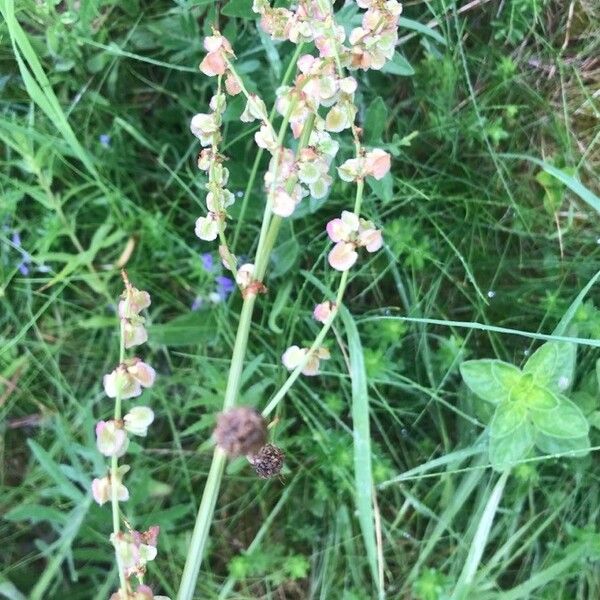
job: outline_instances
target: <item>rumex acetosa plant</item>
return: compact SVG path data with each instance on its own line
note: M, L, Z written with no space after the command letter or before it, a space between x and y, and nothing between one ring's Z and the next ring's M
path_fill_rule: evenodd
M117 311L120 325L119 365L103 378L104 391L109 398L114 399L113 419L99 421L96 426L96 439L98 451L110 459L107 475L92 481L92 494L98 505L111 504L113 531L110 539L114 547L120 587L118 591L111 596L111 600L169 600L163 596L155 596L151 588L143 582L147 563L156 557L159 526L153 526L142 532L133 530L121 517L119 503L129 500L129 492L122 480L130 468L128 464L119 465L119 461L127 452L131 435L145 437L149 427L154 420L154 413L149 407L142 405L131 406L123 417L123 401L139 397L145 388L151 388L155 379L155 370L137 357L126 357L126 351L145 343L148 337L144 324L145 320L140 313L151 305L150 294L132 287L125 272L122 272L125 288L118 305ZM122 530L122 520L125 524L125 531Z
M348 30L337 23L331 0L301 0L289 8L271 6L267 0L254 0L253 9L260 17L260 27L276 41L288 41L297 45L288 76L277 90L273 110L269 111L259 94L250 92L235 65L235 52L229 41L216 29L204 41L206 53L200 65L203 74L216 79L216 91L209 104L210 111L197 114L192 118L190 128L203 147L198 158L198 168L206 174L206 212L197 218L195 228L197 237L205 241L218 241L222 265L231 272L239 288L243 300L223 403L214 435L216 446L197 517L178 594L178 600L190 600L193 596L227 457L245 455L259 476L268 477L280 472L283 459L282 451L267 442L266 417L271 413L300 374L311 376L318 375L320 361L329 359L329 351L321 345L340 309L352 267L362 252L373 253L383 246L382 230L362 214L365 177L383 178L390 169L390 155L381 148L364 148L362 141L362 130L356 121L358 109L354 100L360 78L350 73L382 68L394 55L401 4L394 0L356 0L361 12L361 25ZM314 307L313 316L323 326L309 348L293 345L284 352L281 363L291 372L281 389L271 398L261 414L252 408L237 405L244 361L254 308L259 295L268 292L265 284L270 256L284 219L291 217L304 198L324 199L328 194L336 174L342 181L356 183L354 203L323 227L333 245L328 251L328 264L341 274L337 291ZM267 151L271 157L264 178L265 205L253 262L239 264L228 238L228 209L236 198L227 188L229 173L220 149L222 140L221 126L228 96L244 96L245 108L240 118L243 123L259 122L254 141L260 152ZM334 164L340 145L334 136L347 130L351 133L355 153L335 169Z

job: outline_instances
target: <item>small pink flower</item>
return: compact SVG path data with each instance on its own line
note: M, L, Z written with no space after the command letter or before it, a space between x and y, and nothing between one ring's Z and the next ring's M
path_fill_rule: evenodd
M190 129L193 135L197 137L203 146L208 146L212 144L219 131L219 120L214 113L197 113L192 119L190 123Z
M303 374L307 376L315 376L319 374L320 360L327 360L331 357L328 349L322 347L318 349L317 348L316 352L310 355L302 371Z
M382 247L383 243L383 239L381 231L373 228L371 228L360 231L358 241L361 246L365 247L368 252L374 252L378 250Z
M128 363L127 370L130 375L144 387L147 388L151 387L154 383L156 374L154 369L149 365L136 358L129 360Z
M304 358L306 354L306 349L300 349L297 345L293 345L286 350L282 356L282 362L285 367L289 370L293 370L301 363Z
M195 235L202 240L207 241L214 241L219 234L219 220L214 213L208 213L208 215L197 219L195 225Z
M297 62L297 66L300 71L305 74L310 72L311 68L314 64L317 59L313 56L309 54L305 54L300 57Z
M127 349L140 345L146 342L148 338L147 332L143 324L143 320L138 317L134 319L126 321L123 326L124 344Z
M289 194L282 188L278 188L273 195L272 210L274 214L283 217L288 217L295 211L296 203L290 194Z
M154 413L149 407L143 406L134 406L123 418L125 430L133 435L144 437L147 435L148 428L154 420Z
M146 570L146 564L155 559L157 554L156 541L156 537L158 534L158 527L154 527L155 533L151 531L145 532L130 531L129 533L120 533L111 535L111 540L117 553L120 563L124 569L126 577L130 578L134 575L143 575Z
M327 232L332 242L348 241L351 239L351 235L359 229L359 218L353 213L349 211L343 211L341 217L329 221L326 227Z
M95 478L92 482L92 494L95 501L100 505L110 501L112 494L111 482L110 478L108 476L101 478ZM127 501L129 498L129 493L126 487L119 480L118 485L118 501ZM121 474L125 472L120 466L119 470Z
M126 433L123 429L118 427L115 421L99 421L96 426L96 440L98 449L104 456L111 457L113 456L120 457L126 452L129 442Z
M210 76L222 75L225 73L227 66L226 62L221 52L209 52L200 63L199 68L205 75Z
M138 315L143 310L149 307L151 303L150 295L145 291L141 291L133 287L129 287L123 294L122 299L119 303L118 308L118 313L121 318L131 318Z
M119 392L122 399L125 399L139 396L142 392L142 387L148 388L153 385L155 378L155 373L154 369L137 358L133 358L118 367L109 374L105 375L103 379L104 389L108 397L115 398Z
M267 110L264 102L257 94L250 94L243 112L240 117L241 122L251 122L255 120L267 120Z
M338 166L338 172L339 176L343 181L352 182L364 177L364 160L361 158L354 158L346 160L342 165Z
M309 355L309 348L303 348L293 345L286 350L282 356L282 363L288 370L292 371L303 363L302 373L307 376L313 376L318 374L319 362L321 359L326 360L330 358L330 354L328 350L322 347L318 349L313 353Z
M232 75L231 72L228 72L225 82L225 86L227 93L233 96L237 95L241 92L241 88L237 79L237 78Z
M207 51L207 54L202 61L199 68L207 76L223 75L227 68L227 63L225 58L227 54L233 55L231 46L226 38L219 34L206 37L204 41L204 46Z
M203 171L208 171L213 161L213 154L211 148L203 148L198 157L197 164L198 168Z
M389 172L391 164L391 158L389 154L381 149L377 148L367 153L365 157L365 168L366 174L374 177L375 179L380 180Z
M313 312L313 317L319 322L323 323L327 322L336 306L335 304L329 301L326 301L316 305Z
M342 272L350 269L355 263L358 257L354 244L347 242L339 241L329 253L328 258L329 265L335 269Z
M272 153L276 151L278 147L277 139L274 133L270 127L265 123L263 123L258 131L255 133L254 138L257 145L261 148L266 149Z

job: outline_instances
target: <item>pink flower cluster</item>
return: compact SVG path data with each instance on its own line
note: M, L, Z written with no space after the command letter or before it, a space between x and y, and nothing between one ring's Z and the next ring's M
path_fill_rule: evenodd
M367 176L372 176L378 180L382 179L389 171L391 166L391 158L389 154L383 150L377 148L362 156L346 160L338 169L338 174L342 180L350 182L355 182Z
M96 424L96 438L98 450L106 457L120 457L124 455L129 445L129 435L146 436L148 427L154 420L154 412L148 406L134 406L122 419L102 420ZM137 397L142 394L142 388L151 388L155 379L155 372L153 368L136 357L125 361L103 378L104 391L109 398L119 398L119 402L125 399ZM126 279L126 288L118 307L118 311L121 321L125 347L129 347L127 343L129 330L143 327L144 319L138 314L151 304L149 293L135 289ZM102 478L95 478L92 484L92 492L95 500L101 505L110 500L112 493L112 483L109 475ZM119 470L118 491L119 500L127 500L130 494L120 479L129 468L124 464ZM144 335L133 336L139 345L141 339L148 340L144 329Z
M362 8L368 9L362 19L362 26L353 29L349 37L350 47L350 67L365 70L370 69L379 70L384 66L385 62L393 57L395 45L398 39L397 30L399 17L402 11L402 5L395 0L357 0L357 4Z
M226 187L229 176L229 170L221 164L225 158L218 153L217 146L221 139L220 130L222 115L226 106L226 99L225 94L219 92L213 96L210 102L211 113L198 113L192 119L190 127L192 132L200 141L203 146L210 146L210 148L204 148L199 155L198 164L199 169L208 172L206 204L208 212L206 216L201 216L196 220L195 233L200 239L213 242L224 228L227 215L226 209L234 203L235 197Z
M280 114L285 115L291 110L290 121L291 127L295 137L300 135L303 125L309 114L316 113L321 106L329 109L324 121L321 117L317 115L315 130L323 129L334 132L340 132L352 125L357 110L354 104L354 95L357 88L357 81L352 77L342 77L337 73L335 60L331 58L319 58L307 54L300 57L297 64L299 71L293 86L281 86L277 91L276 108Z
M159 532L159 526L152 526L147 531L141 532L131 530L127 533L111 534L111 540L117 551L120 563L124 569L126 577L129 578L135 575L138 579L142 579L146 570L146 564L150 561L154 560L157 554L157 544Z
M377 229L371 221L367 221L348 211L343 211L341 217L331 220L327 225L327 233L335 245L328 255L329 264L338 271L347 271L353 266L358 257L357 248L364 247L370 254L380 249L383 243L382 232Z
M152 526L146 531L140 532L131 529L128 533L111 534L111 540L116 549L119 561L128 579L134 576L141 582L144 578L147 563L155 559L157 552L157 546L159 531L159 526ZM123 589L111 595L110 600L170 600L165 596L155 595L149 586L140 583L134 593L128 592L123 595Z
M282 356L282 362L285 367L291 371L295 369L304 362L304 365L301 372L307 376L316 376L319 372L320 360L327 360L331 357L328 348L321 347L310 353L310 348L301 348L294 344L286 350Z
M348 45L344 44L346 37L344 28L334 22L329 2L323 7L313 0L300 0L295 11L285 8L272 8L269 0L254 0L253 10L261 15L260 25L274 40L288 40L294 43L314 42L322 58L329 57L338 57L343 66L353 69L381 69L387 61L393 57L397 36L398 19L402 11L402 5L395 0L357 0L358 6L366 10L362 18L361 26L353 29L348 38Z

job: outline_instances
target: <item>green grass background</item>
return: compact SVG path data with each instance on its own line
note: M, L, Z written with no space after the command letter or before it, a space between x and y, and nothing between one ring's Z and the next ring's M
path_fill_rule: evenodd
M520 364L539 342L518 332L549 334L600 267L599 137L599 9L593 0L474 2L407 1L400 27L400 60L388 72L360 74L358 101L367 144L382 146L393 154L393 175L368 189L363 213L384 227L385 248L353 270L345 304L353 316L336 323L327 343L333 355L318 378L301 378L279 406L271 437L287 454L283 479L259 482L242 460L228 465L196 597L361 599L376 597L354 501L361 484L354 476L351 368L361 367L368 391L371 446L387 597L432 600L449 598L474 544L477 525L498 475L489 468L479 440L489 414L461 388L457 367L463 358L496 357ZM117 586L110 535L110 511L89 501L90 480L105 471L95 447L93 424L113 412L100 381L119 358L114 303L122 285L115 265L128 244L136 244L126 266L134 285L151 293L150 343L142 352L160 375L144 399L158 415L147 439L131 446L130 501L122 506L133 526L161 525L159 556L149 569L148 582L174 597L211 454L207 441L221 404L240 303L239 297L191 312L193 299L213 292L215 275L203 269L199 254L216 249L193 236L193 221L203 212L204 180L194 163L199 146L187 129L192 114L205 111L215 82L198 73L203 39L216 19L235 47L238 67L250 87L271 101L293 50L258 33L255 21L219 14L213 1L145 2L0 0L0 508L0 597L105 599ZM550 459L522 464L510 477L469 597L476 599L591 599L600 597L599 474L595 452L582 460ZM281 233L252 329L241 402L262 408L286 377L279 360L288 344L312 341L317 332L311 309L338 280L326 263L325 222L352 204L352 186L338 182L325 202L308 201ZM232 192L244 191L255 154L252 128L238 123L243 101L231 100L223 128ZM237 203L232 209L237 255L252 256L264 200L259 176L242 221ZM591 414L600 404L595 372L598 350L586 344L579 348L578 385ZM574 315L580 337L600 339L597 287L592 287ZM351 139L344 135L340 157L352 154ZM30 273L18 270L25 257Z

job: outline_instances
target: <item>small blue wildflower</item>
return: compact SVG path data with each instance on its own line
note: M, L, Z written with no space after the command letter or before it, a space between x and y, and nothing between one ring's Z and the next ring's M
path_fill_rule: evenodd
M190 307L192 311L196 311L200 309L203 304L204 301L202 297L198 296L193 301Z
M209 272L212 272L214 264L213 255L207 252L200 255L201 262L204 269Z
M18 249L21 255L21 260L17 267L19 271L23 276L27 276L30 273L29 266L32 262L30 254L22 248L21 239L19 232L15 231L12 235L12 242L14 246Z
M106 148L109 148L111 143L111 136L108 134L101 134L99 137L99 141L102 146Z
M235 284L233 280L225 276L220 275L216 277L216 292L222 301L225 301L229 295L233 292L235 288Z

